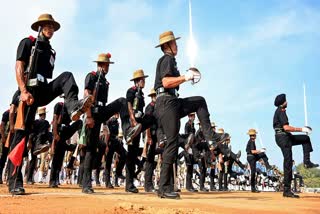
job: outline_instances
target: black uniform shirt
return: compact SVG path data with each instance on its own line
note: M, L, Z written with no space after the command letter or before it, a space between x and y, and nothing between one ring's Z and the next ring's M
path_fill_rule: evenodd
M52 48L50 44L49 40L45 39L41 36L38 41L37 49L40 50L38 56L37 64L34 68L36 73L40 73L43 77L48 78L52 78L52 73L54 66L55 57L55 53ZM19 44L17 51L16 60L22 61L25 63L24 66L24 70L26 70L29 64L32 48L35 44L36 39L34 37L30 36L30 37L22 39Z
M153 116L155 119L150 128L152 133L150 134L156 133L152 131L156 131L157 129L157 124L155 116L155 102L150 102L146 107L145 111L145 115Z
M138 100L137 107L135 110L135 114L138 111L143 112L143 109L145 105L144 98L144 92L143 94L142 90L138 90L138 88L134 86L127 90L127 92L126 96L127 102L130 102L133 108L135 108L134 104L134 100L137 96Z
M283 128L284 125L289 125L289 123L287 115L285 109L283 112L282 107L281 109L280 107L276 109L273 120L273 128Z
M195 134L196 130L195 132L194 124L192 121L191 125L189 120L185 125L185 134L188 134L189 136L190 133Z
M196 133L195 137L197 141L197 142L201 142L205 141L205 138L203 132L201 128L199 128Z
M4 124L8 124L7 123L9 120L9 110L5 111L2 115L2 121Z
M50 127L50 125L48 121L46 120L40 119L38 119L34 121L33 129L33 133L37 133L35 134L41 133L48 132Z
M95 72L93 71L86 76L85 83L85 89L89 90L93 92L95 90L97 81L98 81L99 76L100 75L100 80L99 82L98 89L98 93L95 95L97 96L96 99L97 105L99 101L100 102L104 105L106 104L108 100L109 82L108 82L103 74L100 74L100 72Z
M256 148L255 141L253 141L250 139L247 144L246 150L247 154L252 154L251 150L256 150Z
M63 102L58 102L54 107L54 114L57 115L58 119L57 117L58 121L61 114L61 119L60 124L69 125L71 122L71 120L68 114L67 109ZM58 122L59 124L59 121Z
M108 119L107 125L109 129L110 133L110 138L114 138L118 136L119 130L119 123L117 118L113 117L112 118L111 117L109 121Z
M156 76L155 80L154 89L156 90L161 87L163 87L162 83L162 79L165 77L179 77L180 75L180 73L177 68L177 65L175 57L166 54L160 58L157 65L156 72ZM179 90L179 86L178 86L174 89Z
M17 90L13 96L11 103L12 106L12 104L15 105L17 107L18 107L20 98L20 90Z

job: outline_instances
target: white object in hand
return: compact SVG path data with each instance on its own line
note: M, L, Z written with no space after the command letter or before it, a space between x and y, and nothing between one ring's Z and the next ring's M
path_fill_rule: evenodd
M195 72L191 70L188 70L186 74L183 76L185 76L185 80L188 81L194 79Z
M263 153L266 151L266 150L267 149L263 148L260 150L262 154Z
M311 134L312 132L311 128L307 127L302 127L302 132L304 132L308 134Z

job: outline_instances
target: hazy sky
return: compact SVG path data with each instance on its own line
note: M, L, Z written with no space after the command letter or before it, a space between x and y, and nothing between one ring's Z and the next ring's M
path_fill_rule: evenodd
M233 150L242 150L243 156L241 160L246 161L245 148L248 138L246 131L257 124L271 163L282 167L282 154L275 142L272 121L274 111L273 100L278 93L286 93L289 104L287 112L292 125L301 127L304 123L303 92L302 83L306 82L308 107L308 120L314 131L311 136L313 142L314 152L311 158L316 162L320 163L320 126L318 122L320 118L319 108L320 104L320 75L318 70L320 54L319 47L320 33L319 29L320 17L320 1L295 1L291 0L275 1L220 1L203 0L192 1L193 11L193 29L198 48L195 64L202 73L202 80L196 86L186 82L180 89L181 97L200 95L206 97L212 120L232 135ZM190 66L186 51L186 45L189 34L188 17L188 0L166 0L162 1L150 0L93 0L89 1L63 0L22 1L12 0L3 2L0 12L4 18L0 19L1 34L0 53L0 68L2 72L0 83L2 87L0 110L5 111L8 107L12 96L17 87L14 72L16 48L21 39L30 35L37 35L29 28L41 13L50 13L61 24L61 28L54 36L51 42L53 47L57 52L55 76L66 70L74 73L82 96L85 75L96 68L94 61L100 52L110 52L115 63L111 67L107 77L110 83L109 101L124 95L131 84L130 80L134 70L141 68L149 75L144 93L148 93L154 82L156 64L161 55L160 50L153 47L158 43L159 34L167 30L173 30L176 35L182 37L178 42L179 51L177 60L181 74ZM302 149L299 145L294 151L294 158L299 164L302 160ZM54 102L48 108L48 117L51 121ZM187 120L182 119L182 128ZM261 147L259 141L256 146Z

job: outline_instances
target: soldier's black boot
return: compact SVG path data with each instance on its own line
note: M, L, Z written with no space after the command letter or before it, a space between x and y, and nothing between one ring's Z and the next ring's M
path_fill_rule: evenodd
M223 191L222 184L223 177L223 173L221 172L219 172L218 180L219 186L219 191Z
M76 121L80 119L80 116L88 110L92 105L93 101L93 96L91 95L89 95L85 97L85 98L78 101L77 102L75 105L75 107L72 111L70 116L72 121Z
M319 167L319 164L312 163L310 159L310 153L308 152L304 154L304 167L307 168L314 168Z
M286 187L284 188L283 197L298 198L299 198L299 195L294 194L290 189L291 188Z
M49 141L47 141L43 144L36 144L33 152L33 155L37 155L45 152L49 150L50 146L50 145Z
M132 145L132 141L141 131L142 126L139 122L136 126L132 127L129 128L126 134L125 138L127 145Z

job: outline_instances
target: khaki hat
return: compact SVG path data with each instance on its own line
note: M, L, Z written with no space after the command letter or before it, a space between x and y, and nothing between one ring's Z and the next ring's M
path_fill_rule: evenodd
M256 135L257 133L255 129L249 129L248 133L246 134L251 135Z
M223 128L219 128L217 131L217 133L222 134L224 134L224 129Z
M217 127L215 123L213 122L211 122L211 127Z
M98 55L98 59L95 61L92 62L97 62L97 63L99 62L113 64L115 63L110 61L111 55L110 53L102 53Z
M165 32L161 34L160 33L159 40L159 44L156 46L154 47L157 48L166 43L171 41L180 39L182 37L175 37L172 31L167 31Z
M197 113L193 112L191 113L189 113L188 116L193 116Z
M54 28L54 31L56 31L60 29L60 24L54 20L51 14L41 14L38 18L38 20L31 25L32 30L37 31L38 31L39 26L42 26L46 24L52 24Z
M38 115L44 114L47 113L46 108L47 107L39 107L37 110Z
M148 76L149 75L144 75L144 71L141 69L134 71L133 76L133 78L129 81L132 81L136 79L143 78L147 78Z
M150 94L148 95L149 97L157 95L156 94L156 92L153 87L150 91Z

